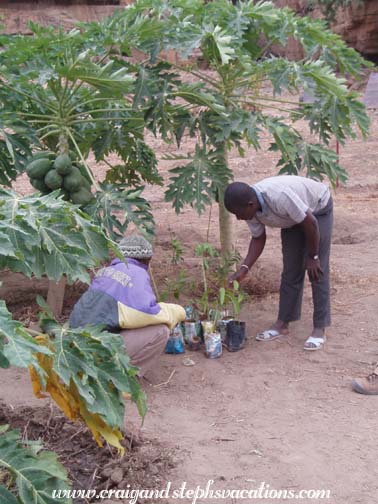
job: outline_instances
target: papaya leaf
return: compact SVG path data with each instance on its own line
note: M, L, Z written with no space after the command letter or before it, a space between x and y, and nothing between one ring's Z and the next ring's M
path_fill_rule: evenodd
M0 485L0 496L2 504L19 504L19 502L15 496L11 493L7 489Z
M347 175L344 169L341 168L338 162L338 156L336 152L327 148L320 144L311 144L304 142L299 142L297 146L297 157L292 160L288 158L281 157L278 164L280 167L280 174L292 174L297 175L300 170L305 170L308 177L321 181L326 177L334 187L338 181L343 182L347 181Z
M150 204L141 196L144 188L140 187L132 189L122 184L110 184L105 182L101 184L101 191L97 193L95 198L92 203L85 208L86 211L97 225L102 227L107 234L114 240L116 240L123 236L128 225L132 223L148 235L152 235L154 228L154 222L151 210Z
M123 160L124 164L113 165L107 172L106 177L106 181L114 184L118 183L130 186L138 186L144 182L162 185L163 181L157 169L157 161L155 153L146 143L139 139L135 139L135 136L130 135L130 141L124 137L123 142L123 147L121 151L117 149Z
M39 397L48 392L69 419L75 420L80 419L90 428L97 442L101 445L101 437L118 448L122 452L123 450L119 442L122 437L120 430L122 428L125 408L125 397L129 396L136 405L140 414L143 418L147 410L145 396L136 379L138 369L132 366L125 350L122 336L104 331L102 326L86 326L82 328L72 329L60 325L48 316L43 315L40 324L54 336L41 335L36 337L41 349L48 347L50 355L38 354L38 365L43 368L47 379L43 384L32 365L31 372L34 393Z
M42 451L37 454L30 448L24 446L21 440L19 432L13 430L0 433L0 466L6 469L15 478L15 491L18 498L12 493L2 487L0 489L1 502L9 504L19 503L26 504L52 504L56 502L53 491L68 490L70 487L66 471L58 461L56 454L50 452ZM65 504L71 504L73 500L66 498L61 501Z
M230 178L231 174L223 159L219 152L213 150L209 151L204 147L202 148L197 145L193 158L185 165L174 168L169 172L173 175L170 179L170 184L165 196L166 201L172 201L174 208L178 214L185 204L189 204L193 207L200 213L204 211L205 205L210 203L215 196L216 186L223 187Z
M0 233L0 254L6 256L16 257L15 252L16 252L14 247L13 244L10 239L5 233L1 232Z
M30 138L26 138L26 135L32 135L32 132L26 128L16 124L13 125L13 132L8 131L0 119L0 184L10 187L13 181L16 179L17 175L25 170L25 164L26 158L30 153ZM1 92L0 94L0 102L1 100Z
M204 51L209 60L219 64L226 65L231 59L235 57L235 50L233 46L233 37L222 29L221 27L217 25L210 31L206 34L204 44Z
M34 195L21 197L11 190L0 189L0 233L6 235L7 239L0 248L0 267L8 267L14 271L19 271L30 277L32 275L39 277L46 275L57 282L65 274L70 282L79 279L85 282L89 281L88 268L94 267L107 258L109 248L114 248L114 244L104 236L100 228L93 223L85 214L76 207L67 202L63 201L58 192L54 192L46 196Z
M47 355L52 354L46 347L41 350L37 342L28 333L20 322L13 320L11 315L7 309L4 300L0 300L0 367L8 367L11 365L18 367L25 368L34 365L43 378L43 371L39 366L35 353L40 351Z

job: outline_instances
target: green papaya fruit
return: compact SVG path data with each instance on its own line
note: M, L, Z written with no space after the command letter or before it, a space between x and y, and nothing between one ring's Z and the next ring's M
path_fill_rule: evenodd
M47 186L51 189L57 189L61 187L62 187L63 182L63 178L55 169L51 169L46 175L44 181Z
M74 204L77 204L83 206L87 205L92 200L93 196L86 188L83 187L78 190L79 191L71 192L70 196L71 200Z
M30 179L30 182L32 186L43 194L46 194L50 192L50 191L49 187L45 184L43 180L32 178L34 179Z
M41 159L48 159L53 160L55 157L55 153L51 151L47 150L43 150L45 151L38 151L31 154L32 155L28 157L28 161L29 163L36 160Z
M71 173L65 176L63 180L63 186L67 191L72 192L78 191L81 187L82 183L82 177L80 173L79 169L74 166L73 166L71 170Z
M54 167L58 174L62 175L63 176L70 174L72 170L72 163L70 158L68 154L61 154L56 157L56 158L54 162Z
M52 167L52 163L50 159L37 159L28 164L26 168L26 171L29 177L29 178L43 180L46 175L48 172Z

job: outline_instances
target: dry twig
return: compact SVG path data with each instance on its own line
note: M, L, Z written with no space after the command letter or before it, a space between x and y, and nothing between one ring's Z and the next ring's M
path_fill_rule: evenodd
M169 383L176 372L176 370L173 370L167 381L163 382L159 384L154 385L155 388L166 385Z

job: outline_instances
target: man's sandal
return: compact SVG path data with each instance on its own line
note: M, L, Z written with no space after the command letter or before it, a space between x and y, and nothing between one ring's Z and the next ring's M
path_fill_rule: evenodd
M311 336L305 341L304 346L304 350L308 351L312 351L319 350L323 348L326 340L326 336L319 337L315 337Z
M257 334L256 339L258 341L271 341L285 335L276 330L277 329L268 329Z

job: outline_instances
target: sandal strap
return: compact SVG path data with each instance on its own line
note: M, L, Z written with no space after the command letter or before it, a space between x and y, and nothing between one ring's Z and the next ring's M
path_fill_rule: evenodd
M325 340L326 340L324 336L322 337L317 337L309 336L305 343L311 343L315 345L317 347L319 347L324 344Z
M271 337L275 337L281 334L278 331L274 329L269 329L258 333L258 336L264 339L270 339Z

